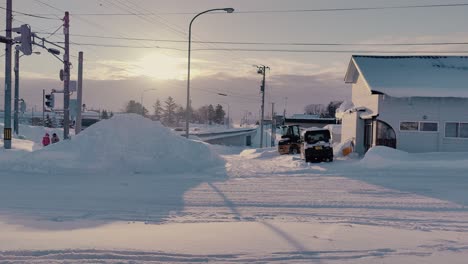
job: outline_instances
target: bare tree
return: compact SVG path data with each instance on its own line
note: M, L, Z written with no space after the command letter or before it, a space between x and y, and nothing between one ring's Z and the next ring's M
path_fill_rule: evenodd
M327 108L325 105L321 104L310 104L304 107L304 112L305 114L321 116L321 117L327 114Z

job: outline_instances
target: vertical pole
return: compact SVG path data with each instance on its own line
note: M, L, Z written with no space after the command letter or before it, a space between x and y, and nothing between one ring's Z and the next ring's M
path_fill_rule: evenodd
M78 73L77 102L77 114L75 128L75 134L79 134L81 132L82 126L82 93L83 73L83 52L79 52Z
M45 89L43 89L42 98L42 126L45 127Z
M69 139L69 107L70 95L69 91L70 73L69 50L69 12L65 12L64 23L65 46L64 63L64 123L64 139Z
M15 55L15 62L14 69L15 79L14 100L14 132L17 136L19 133L19 106L19 52L18 48L16 48Z
M230 126L230 105L228 102L227 106L228 104L228 108L227 123L227 127L229 130Z
M7 42L5 45L5 79L4 114L4 149L11 149L11 88L11 81L12 59L12 44L11 40L12 36L12 19L13 21L12 12L12 0L7 0L6 7L6 36Z
M266 68L264 65L262 68L263 73L263 77L261 90L262 94L262 102L261 109L260 130L261 130L260 134L260 148L263 148L264 127L264 110L265 92L265 82Z
M189 26L189 34L188 53L188 65L187 84L187 93L186 112L186 133L185 133L187 140L189 137L189 130L190 110L190 78L191 58L191 32L192 24L194 20L197 17L193 18Z
M272 103L272 120L271 127L272 125L271 132L271 147L274 147L275 145L276 131L276 120L274 111L275 103Z
M283 114L283 125L285 125L286 113L287 103L288 97L285 97L285 104Z

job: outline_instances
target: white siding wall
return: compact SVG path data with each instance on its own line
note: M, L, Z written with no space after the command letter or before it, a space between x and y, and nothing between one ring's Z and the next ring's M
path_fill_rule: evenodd
M355 107L365 107L367 108L374 113L378 113L379 111L378 107L379 105L379 96L377 95L372 95L366 83L362 77L363 76L359 76L356 83L352 85L352 101Z
M427 152L450 151L468 151L468 139L454 138L445 138L445 122L468 122L468 99L454 98L395 98L380 94L379 113L378 119L386 122L394 128L397 138L397 148L409 152ZM439 123L438 132L418 132L400 131L400 121L431 121Z
M359 113L353 112L354 113L344 114L342 121L342 129L341 142L344 142L348 140L352 140L355 147L355 152L363 155L365 150L364 145L364 121L358 117Z
M364 120L359 118L360 112L356 112L358 113L353 113L344 115L342 122L342 142L352 138L355 146L355 152L356 152L362 155L365 151L364 140ZM352 101L355 107L364 107L368 109L366 114L370 114L369 111L374 114L377 114L379 110L379 95L373 95L370 91L364 79L360 76L359 76L356 83L352 85Z

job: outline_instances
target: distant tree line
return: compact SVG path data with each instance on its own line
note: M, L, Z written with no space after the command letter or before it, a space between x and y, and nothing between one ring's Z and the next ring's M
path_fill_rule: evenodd
M100 113L100 118L103 119L108 119L112 117L114 116L112 115L114 115L112 111L105 110L101 110Z
M335 116L336 111L343 102L344 101L330 101L328 105L320 104L310 104L305 106L304 109L304 113L310 115L316 115L323 118L334 118Z
M151 115L146 108L139 103L133 100L129 101L125 107L124 112L138 114L159 121L165 125L173 127L178 126L185 122L186 112L184 107L176 103L174 99L170 96L162 103L158 98L153 106L153 112ZM217 104L216 106L210 105L205 105L195 110L189 109L191 118L189 122L203 124L224 124L226 114L221 104Z

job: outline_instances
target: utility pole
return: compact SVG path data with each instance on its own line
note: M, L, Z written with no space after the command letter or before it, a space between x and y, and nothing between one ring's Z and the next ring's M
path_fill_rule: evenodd
M64 107L64 139L69 139L69 122L70 124L69 115L69 107L70 95L69 91L70 75L69 49L69 12L67 11L63 20L64 22L64 26L63 24L64 30L65 42L64 65Z
M261 89L262 95L261 114L260 126L261 126L260 148L263 148L264 127L264 110L265 92L265 77L266 79L265 72L265 66L263 66L263 70L262 71L263 77Z
M4 115L4 149L11 149L11 141L12 137L11 124L11 82L12 60L12 22L13 18L12 13L12 0L7 0L6 7L6 38L7 40L5 44L5 78Z
M276 120L274 111L275 105L274 101L272 104L272 112L271 117L272 115L271 130L271 147L273 147L275 146L276 130Z
M15 63L14 70L15 80L14 101L14 132L17 136L19 133L19 105L19 60L20 54L19 48L17 45L15 52Z
M261 88L262 98L261 110L260 125L261 134L260 137L260 148L263 148L264 127L264 110L265 92L266 80L265 82L266 76L266 69L270 69L269 67L264 65L258 66L255 65L255 68L256 66L258 70L257 73L262 75L263 76Z
M45 89L43 89L42 98L42 124L44 128L46 126L45 121Z
M75 127L75 134L79 134L81 132L82 122L82 92L83 72L83 52L79 52L78 65L78 70L77 99L77 108L78 106L77 113Z
M285 124L286 116L287 103L288 97L284 97L285 101L285 104L283 114L283 125Z

